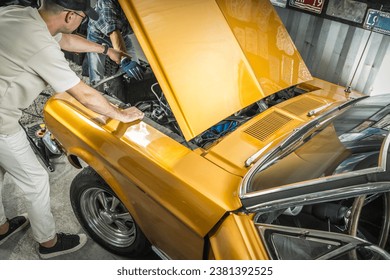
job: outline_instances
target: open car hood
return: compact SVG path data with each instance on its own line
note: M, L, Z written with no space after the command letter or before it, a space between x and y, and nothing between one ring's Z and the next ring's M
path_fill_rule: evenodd
M275 10L268 0L245 1L225 0L187 0L183 1L171 0L119 0L121 5L133 29L183 133L186 140L189 140L236 112L265 97L286 88L313 79Z

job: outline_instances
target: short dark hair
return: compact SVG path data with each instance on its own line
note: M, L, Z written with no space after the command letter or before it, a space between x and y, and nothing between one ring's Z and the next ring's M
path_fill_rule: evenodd
M54 14L56 14L61 13L64 9L63 7L57 4L52 0L43 0L41 6L44 9Z
M42 5L43 9L49 11L49 12L57 14L65 10L78 11L82 11L90 18L94 20L98 20L99 16L96 12L91 6L90 4L90 0L44 0Z

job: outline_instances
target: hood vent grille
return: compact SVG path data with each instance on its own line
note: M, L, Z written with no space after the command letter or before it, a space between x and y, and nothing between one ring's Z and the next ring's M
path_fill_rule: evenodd
M281 114L277 112L273 112L257 122L252 125L244 131L244 132L261 141L264 141L282 127L291 121L292 119L287 116Z
M280 108L287 111L295 115L300 116L303 114L305 115L310 111L324 105L325 103L319 101L311 98L305 97L306 98L301 98L297 100L282 107Z

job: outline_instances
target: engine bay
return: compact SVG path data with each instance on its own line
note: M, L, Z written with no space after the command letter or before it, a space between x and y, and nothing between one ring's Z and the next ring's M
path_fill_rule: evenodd
M137 81L124 74L106 83L104 92L109 96L116 99L115 103L121 107L135 106L142 111L151 122L150 124L164 133L181 143L193 149L200 148L207 149L222 138L256 115L277 104L304 93L305 91L295 86L276 93L256 102L228 117L197 136L189 142L185 140L176 120L160 86L148 64L142 63L146 70L142 81Z

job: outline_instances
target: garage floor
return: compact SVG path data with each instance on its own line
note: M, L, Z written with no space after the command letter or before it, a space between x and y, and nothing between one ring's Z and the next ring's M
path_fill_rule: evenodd
M68 233L81 233L83 230L77 220L72 211L69 197L69 189L71 182L74 177L80 170L76 169L68 163L66 157L63 156L51 161L54 165L55 171L50 173L52 212L56 221L57 231ZM0 260L31 260L40 259L37 253L37 244L34 240L32 235L31 228L26 229L17 233L0 247ZM79 251L69 254L53 258L57 260L123 260L124 258L111 253L107 251L88 237L87 244ZM11 218L20 213L25 213L25 208L24 203L19 191L11 179L6 175L4 180L3 201L7 217ZM156 255L149 255L148 259L156 259Z

